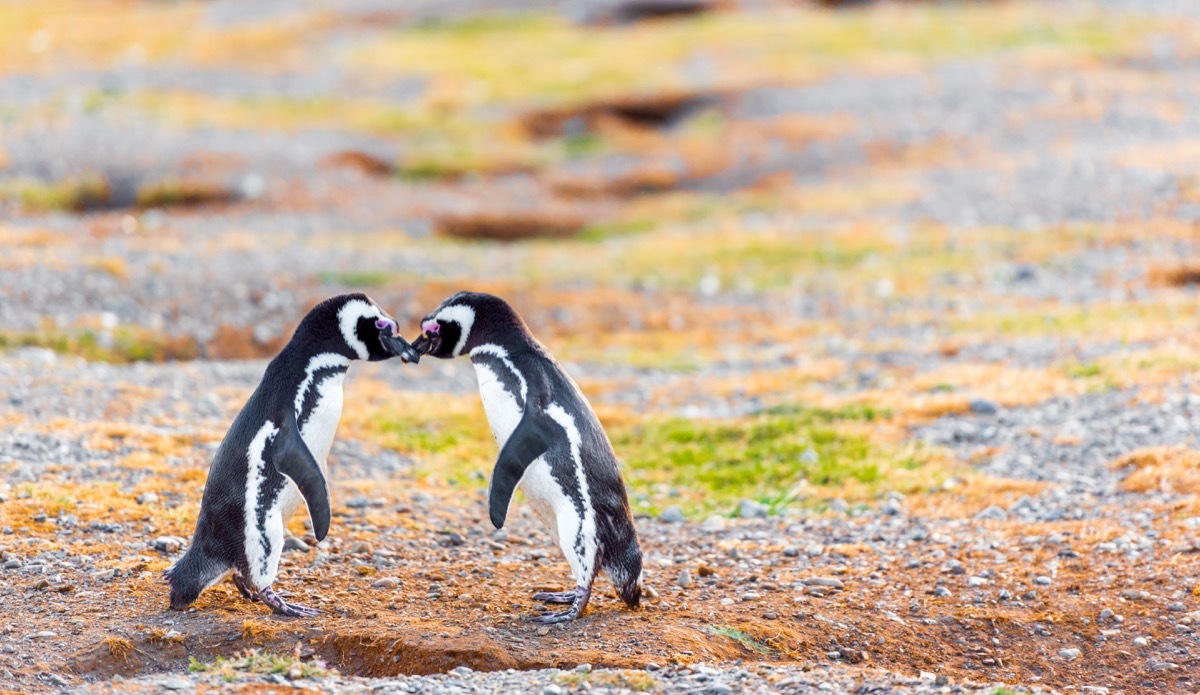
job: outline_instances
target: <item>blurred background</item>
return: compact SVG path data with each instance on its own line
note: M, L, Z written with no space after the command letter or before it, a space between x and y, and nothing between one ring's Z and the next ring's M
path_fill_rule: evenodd
M300 2L46 0L0 3L0 344L23 355L117 363L255 359L274 355L308 307L326 295L364 289L415 335L418 318L453 291L469 287L505 295L586 386L630 466L641 511L658 511L674 502L726 508L745 498L774 507L826 486L830 497L935 486L962 473L938 445L962 440L953 432L913 438L911 429L940 417L1177 380L1196 365L1197 156L1200 149L1200 4L1161 1L835 2L736 0ZM436 463L485 470L492 454L466 364L415 367L462 398L438 414L405 398L348 417L347 426L386 447ZM408 370L370 371L404 389Z

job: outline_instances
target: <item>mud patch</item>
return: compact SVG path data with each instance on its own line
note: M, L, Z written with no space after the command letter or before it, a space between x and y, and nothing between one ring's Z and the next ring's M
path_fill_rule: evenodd
M563 238L573 236L589 224L585 215L572 211L543 207L538 209L515 211L483 211L476 213L446 215L436 221L435 228L439 235L453 238L504 241L513 241L537 238Z

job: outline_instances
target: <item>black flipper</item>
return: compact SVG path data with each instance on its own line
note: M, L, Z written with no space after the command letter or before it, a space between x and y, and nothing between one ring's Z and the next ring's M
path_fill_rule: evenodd
M510 501L516 487L530 464L548 450L555 436L562 436L562 431L555 432L559 425L532 403L527 402L523 417L501 450L493 471L489 494L489 510L492 523L498 530L504 526Z
M323 540L326 536L330 527L331 511L327 482L319 465L303 440L296 423L294 414L289 408L281 428L274 441L272 462L278 472L292 480L298 487L305 501L312 525L313 532L318 541Z

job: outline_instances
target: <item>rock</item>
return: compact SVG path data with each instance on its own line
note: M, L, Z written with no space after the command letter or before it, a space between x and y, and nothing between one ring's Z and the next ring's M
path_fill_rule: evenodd
M1110 609L1106 608L1101 611L1099 615L1099 621L1105 621L1110 620L1114 617L1115 613Z
M687 569L683 569L680 573L676 583L681 587L686 588L692 584L692 578L690 573Z
M349 498L345 503L345 506L352 509L362 509L370 506L370 500L364 495L360 495Z
M968 586L974 588L985 586L989 581L985 578L977 576L973 576L968 579Z
M372 585L376 588L383 589L391 589L396 587L400 583L398 578L392 577L384 577L375 581Z
M724 606L730 606L735 604L735 601L731 598L727 597L720 599L719 603Z
M138 504L151 504L159 501L159 496L153 492L145 492L138 495L136 499Z
M726 522L723 517L714 515L707 518L701 525L701 530L709 533L723 531L726 526Z
M174 691L188 690L193 688L192 683L186 679L175 677L177 678L170 678L162 682L162 687Z
M3 568L7 570L15 569L19 569L23 564L17 559L13 558L8 560L4 563Z
M882 513L888 516L899 516L903 514L903 506L899 499L888 499L882 507Z
M566 691L558 685L550 684L543 687L542 691L542 695L565 695Z
M1133 639L1133 643L1138 646L1147 646L1148 642L1147 638L1143 637L1137 637Z
M1077 648L1064 648L1059 651L1059 656L1068 661L1073 661L1080 656L1080 650Z
M842 581L836 578L818 577L811 577L800 580L807 586L814 586L827 587L837 589L841 589L845 586Z
M474 671L470 668L465 666L458 666L450 671L451 674L458 676L461 678L465 678L471 675Z
M760 518L767 518L769 511L768 507L758 502L744 498L739 504L738 511L738 516L745 519Z
M659 520L668 523L680 523L685 521L685 518L680 507L678 506L672 506L665 509L659 516Z
M452 547L458 547L466 544L466 538L458 532L450 532L446 537L446 544Z
M782 554L786 557L798 557L800 553L799 549L795 546L790 546L783 549Z
M152 541L152 547L157 550L169 554L177 552L185 545L185 541L180 538L172 536L161 536Z
M999 408L997 404L993 401L981 398L971 399L969 406L970 410L973 414L989 416L997 414Z
M937 597L948 597L952 596L951 592L945 587L939 585L934 588L934 595Z
M1035 578L1035 583L1039 585L1045 586L1049 585L1053 582L1050 577L1044 575L1040 575Z
M974 516L974 520L979 521L1002 521L1007 520L1008 514L1004 509L996 505L991 505L981 511Z
M372 551L372 546L368 543L364 541L358 541L350 546L349 551L352 554L370 554Z
M760 593L753 591L747 591L740 596L741 601L748 601L755 600L760 598Z
M849 505L843 498L836 498L830 502L830 510L842 514L849 512Z
M584 674L592 672L592 666L588 663L576 665L575 672Z
M52 631L39 631L39 632L27 636L31 639L38 640L52 639L57 637L57 633Z
M283 549L286 551L292 551L309 552L309 545L302 539L298 537L290 535L284 538Z

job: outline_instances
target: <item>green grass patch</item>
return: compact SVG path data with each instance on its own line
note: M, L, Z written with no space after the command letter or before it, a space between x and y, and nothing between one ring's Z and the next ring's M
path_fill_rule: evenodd
M600 688L608 688L630 690L637 692L649 692L659 688L658 683L650 674L643 671L627 670L604 670L582 673L573 671L561 674L555 677L556 682L574 689L586 685L589 689Z
M188 671L192 673L199 672L214 673L227 682L232 682L242 675L282 675L292 680L327 677L338 674L336 670L326 668L325 663L319 660L303 661L294 656L265 653L255 650L251 650L230 658L218 657L211 663L202 662L190 656Z
M75 332L48 330L29 332L0 332L0 350L27 347L47 348L61 354L78 356L90 361L118 363L181 361L194 359L199 356L199 346L193 339L172 337L133 327L117 327L106 336L90 330Z
M383 271L327 271L319 274L320 283L342 285L347 287L368 288L376 288L385 286L392 280L393 274Z
M762 655L766 655L772 652L771 648L765 644L755 639L747 633L741 630L726 626L709 625L706 630L711 634L722 636L737 642L747 649Z
M28 209L39 211L82 211L99 207L107 204L110 198L110 188L106 178L99 175L69 178L62 181L50 183L24 178L0 181L0 200L16 201Z
M648 418L636 424L610 428L609 433L631 487L646 494L636 496L639 511L655 513L661 505L678 504L709 510L730 510L740 499L754 499L777 511L823 488L836 489L840 495L873 495L886 490L912 491L928 483L926 451L916 448L889 450L871 442L863 425L887 414L865 406L832 411L798 406L778 409L736 419L696 420L681 418ZM680 500L652 493L663 489L681 491Z

